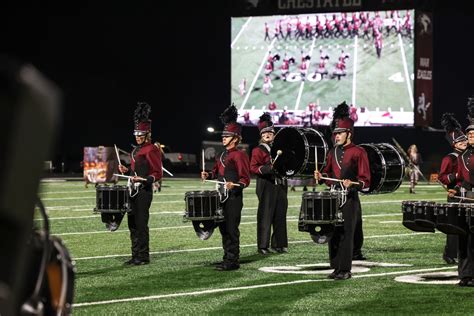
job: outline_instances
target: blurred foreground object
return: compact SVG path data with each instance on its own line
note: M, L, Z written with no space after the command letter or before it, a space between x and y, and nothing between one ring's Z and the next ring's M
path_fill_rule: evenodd
M40 177L43 170L43 162L47 160L52 147L59 120L60 93L54 84L45 78L36 68L29 64L23 64L11 58L0 55L0 108L2 112L0 116L0 167L2 171L2 181L0 181L0 249L2 256L0 263L0 315L19 315L24 296L28 296L29 283L36 281L29 279L31 269L35 270L32 249L29 245L32 235L34 208L36 203Z

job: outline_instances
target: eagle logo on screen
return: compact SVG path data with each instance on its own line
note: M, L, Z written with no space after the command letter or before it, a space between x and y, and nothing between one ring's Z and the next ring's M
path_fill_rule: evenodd
M431 19L427 14L423 13L421 14L420 14L417 20L419 27L420 32L418 33L421 35L430 35L432 31L432 24Z

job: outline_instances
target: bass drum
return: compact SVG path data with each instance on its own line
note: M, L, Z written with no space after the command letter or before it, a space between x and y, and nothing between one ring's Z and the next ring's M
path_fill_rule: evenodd
M289 178L294 176L307 177L313 177L315 168L315 151L317 151L318 165L318 170L321 170L326 161L326 157L328 149L327 143L322 135L319 131L309 128L302 128L288 127L279 130L275 136L271 151L271 155L275 159L274 168L281 177ZM281 150L281 155L277 155Z
M393 192L398 189L401 184L404 177L405 167L405 163L400 153L391 144L383 143L374 144L373 142L368 144L361 144L360 146L366 150L368 157L371 176L371 183L369 191L365 193L388 193Z

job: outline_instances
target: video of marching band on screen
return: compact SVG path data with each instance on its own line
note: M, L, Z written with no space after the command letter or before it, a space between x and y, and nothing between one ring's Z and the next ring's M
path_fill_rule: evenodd
M239 110L239 122L248 126L256 125L262 112L269 112L275 125L308 127L331 124L333 107L343 101L350 105L350 114L356 126L414 126L414 30L414 9L393 11L378 11L308 14L285 16L232 17L231 62L231 98Z

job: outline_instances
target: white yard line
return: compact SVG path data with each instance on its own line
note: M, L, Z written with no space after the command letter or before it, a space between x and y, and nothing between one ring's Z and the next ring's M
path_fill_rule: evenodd
M410 77L408 73L407 62L406 60L404 47L401 35L399 33L398 36L399 41L401 56L402 56L402 60L404 68L405 76L405 80L407 84L407 86L410 102L412 108L414 108L414 99L411 86L411 81Z
M214 247L199 248L185 249L161 251L150 252L151 255L160 254L181 253L196 252L212 250L222 250L222 247L218 246ZM437 232L433 233L429 232L416 232L412 233L396 234L365 236L364 239L381 238L404 237L409 237L421 235L437 234L441 234L441 232ZM126 254L117 254L97 256L82 257L72 258L77 261L80 260L85 260L106 259L124 257L128 257L131 255L128 253ZM312 240L300 240L298 241L289 241L289 245L290 244L314 243ZM245 244L240 246L241 248L256 247L256 244ZM187 226L188 228L192 228L192 226Z
M295 105L295 110L298 110L299 104L301 100L302 92L303 92L304 84L306 80L306 77L304 81L301 82L299 91L297 99ZM312 59L313 56L312 56L315 45L316 38L314 36L312 43L309 55ZM307 70L307 74L309 74L309 68L311 67L308 67Z
M252 18L253 17L249 17L242 27L241 28L241 29L234 40L231 45L231 48L233 48L236 42L244 30L245 29Z
M100 301L86 302L73 304L74 308L80 307L111 304L122 303L137 301L142 301L157 300L171 298L194 296L198 296L219 293L230 292L263 288L269 288L281 286L289 286L299 284L323 282L338 282L333 280L318 278L320 279L311 279L290 281L286 282L268 283L244 286L211 289L188 292L181 292L165 294L144 296L135 297ZM399 271L373 274L357 274L353 275L353 278L385 277L386 276L406 274L413 274L425 272L430 272L456 269L455 265L450 267L432 268Z
M353 73L352 92L352 105L355 106L356 106L356 84L357 64L358 56L357 54L358 38L357 34L354 39L354 54L353 69Z
M241 112L243 110L253 89L258 78L267 60L269 53L273 48L276 38L274 38L271 43L263 59L255 76L242 104L240 108Z

